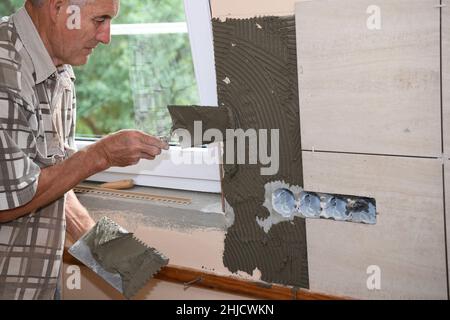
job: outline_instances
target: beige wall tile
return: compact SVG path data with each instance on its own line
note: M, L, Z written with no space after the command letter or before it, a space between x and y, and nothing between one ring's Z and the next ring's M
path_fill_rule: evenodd
M381 30L368 30L367 21L372 14L365 12L374 2L370 0L324 0L297 3L296 10L298 59L302 145L303 150L317 150L397 155L436 156L441 155L440 102L440 33L438 0L382 0L375 2L380 10Z
M307 236L310 289L314 291L371 299L447 299L447 284L445 246L442 178L442 165L440 160L328 153L319 153L303 152L304 188L309 191L374 197L376 201L378 214L376 225L366 225L354 223L307 219ZM366 282L368 278L367 268L372 265L379 266L381 273L381 290L368 290Z

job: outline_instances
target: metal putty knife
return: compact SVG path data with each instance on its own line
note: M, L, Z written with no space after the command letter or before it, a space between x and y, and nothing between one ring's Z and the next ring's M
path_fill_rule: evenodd
M107 217L103 217L97 222L95 226L74 244L68 249L69 253L97 274L113 287L124 295L128 299L135 295L162 267L168 264L169 259L155 249L147 246L122 227Z

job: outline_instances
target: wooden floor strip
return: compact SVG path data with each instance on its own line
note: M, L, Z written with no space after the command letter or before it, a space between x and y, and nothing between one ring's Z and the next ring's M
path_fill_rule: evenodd
M171 265L162 268L160 272L156 274L154 278L165 281L181 284L187 287L191 286L204 288L241 295L243 295L259 299L282 300L345 300L350 299L345 297L339 297L326 294L317 293L302 289L297 289L290 287L278 285L257 281L252 281L230 276L224 276L216 274L184 267ZM66 251L64 253L64 261L66 264L79 265L83 265Z

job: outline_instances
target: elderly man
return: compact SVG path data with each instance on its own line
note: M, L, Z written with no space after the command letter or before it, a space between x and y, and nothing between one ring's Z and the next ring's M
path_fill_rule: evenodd
M109 44L111 20L118 14L120 0L25 0L25 6L9 17L0 19L0 299L54 299L59 279L66 227L69 234L76 240L93 226L94 222L71 189L84 179L111 166L128 166L136 163L141 159L153 159L169 146L165 142L139 131L128 130L109 135L83 150L76 152L74 144L75 114L76 108L73 67L85 64L93 49L100 43ZM73 15L79 13L79 18Z

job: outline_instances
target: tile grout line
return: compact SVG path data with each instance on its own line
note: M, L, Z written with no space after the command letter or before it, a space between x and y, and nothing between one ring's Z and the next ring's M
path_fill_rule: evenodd
M302 149L302 152L320 153L341 154L357 155L378 156L391 157L404 158L425 159L439 159L443 158L439 156L422 156L404 155L388 154L378 153L380 154L374 153L355 152L343 151L332 151L318 150Z
M450 299L450 290L449 286L450 284L449 273L448 256L447 233L446 212L446 196L445 175L445 166L446 165L442 164L442 173L443 193L443 208L444 228L444 239L445 255L445 259L447 282L447 299Z
M446 271L447 283L447 299L450 299L450 281L449 276L448 253L447 228L446 215L447 211L446 204L446 185L445 172L446 174L445 165L445 161L444 154L445 156L444 137L444 123L443 100L443 53L442 20L443 0L440 0L439 17L439 21L440 28L439 32L440 42L440 97L441 133L441 149L443 157L442 170L443 199L443 207L444 229L444 236L445 258Z
M444 1L440 0L440 4L441 6L439 11L440 13L440 93L441 131L441 147L442 153L444 156L444 122L443 115L444 117L443 108L443 48L442 25L442 18L443 2ZM449 289L450 282L449 277L448 254L447 229L446 216L446 201L445 170L445 161L442 165L443 189L443 205L444 231L444 235L445 257L447 280L447 299L450 299L450 287Z

